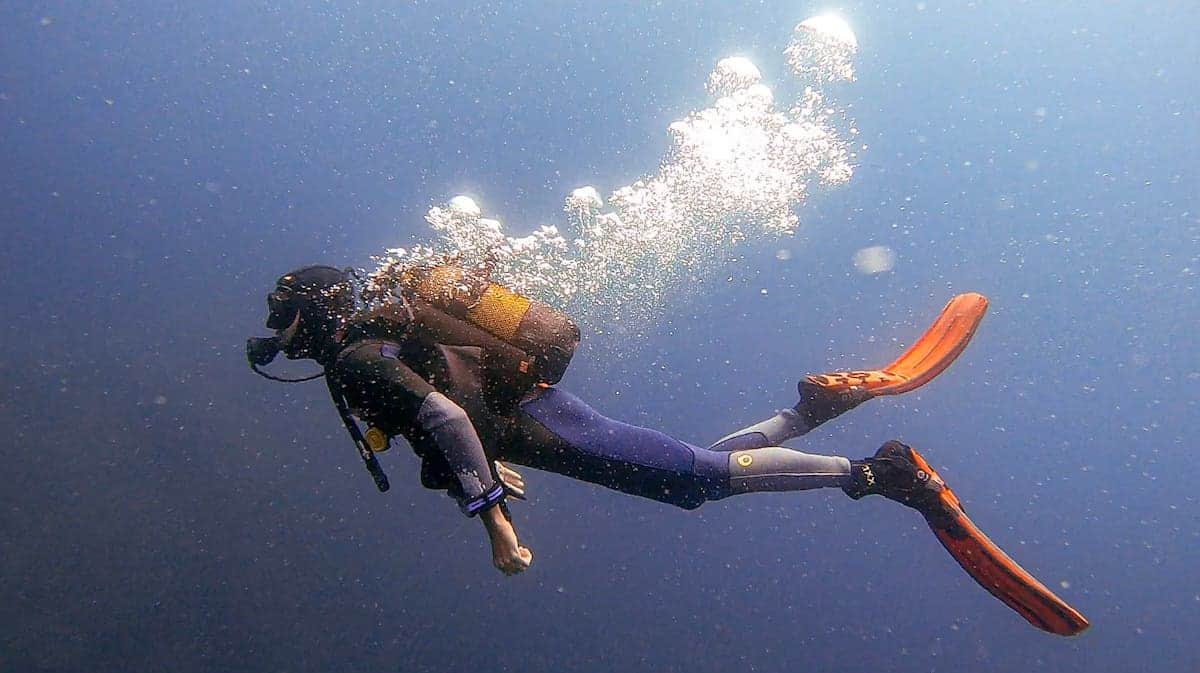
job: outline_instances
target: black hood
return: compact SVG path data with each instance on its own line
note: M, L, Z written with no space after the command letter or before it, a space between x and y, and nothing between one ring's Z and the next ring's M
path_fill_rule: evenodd
M269 313L265 326L276 331L287 328L300 318L296 333L285 346L284 351L290 359L311 358L320 360L332 345L335 332L355 311L354 288L348 271L324 265L302 267L278 278L275 289L267 297Z

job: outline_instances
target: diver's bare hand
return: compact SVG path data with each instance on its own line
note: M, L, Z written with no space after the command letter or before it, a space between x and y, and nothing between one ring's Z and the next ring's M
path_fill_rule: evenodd
M529 568L532 562L532 554L529 549L520 545L514 527L504 516L499 507L493 507L481 512L481 517L487 529L492 548L493 564L501 571L510 576L524 571Z
M495 550L493 552L493 562L496 567L506 575L511 576L523 572L529 568L532 563L532 553L528 548L518 545L512 552L506 551L499 556Z
M499 461L495 461L495 466L500 480L507 494L511 496L522 500L526 500L525 483L522 475L516 471Z

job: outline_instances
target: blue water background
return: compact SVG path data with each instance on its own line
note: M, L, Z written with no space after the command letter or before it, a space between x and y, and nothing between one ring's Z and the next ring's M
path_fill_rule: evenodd
M973 344L947 374L917 393L869 404L797 443L810 450L862 457L893 436L923 449L998 543L1093 620L1090 632L1069 641L1037 632L967 579L912 513L879 498L853 503L838 491L740 497L686 513L550 475L527 472L532 501L514 507L519 532L536 556L532 570L511 580L494 571L480 526L415 481L415 460L402 446L384 457L395 488L380 496L355 458L321 384L275 386L247 372L241 351L245 336L263 333L264 294L279 273L308 262L367 265L369 254L425 236L424 210L466 192L517 231L555 221L567 191L591 183L604 193L653 170L666 145L665 124L708 102L701 85L716 59L735 53L753 57L771 83L786 80L780 52L796 22L825 7L800 3L396 3L89 2L0 4L0 305L6 318L1 341L0 671L523 671L1200 671L1200 512L1196 492L1200 213L1198 5L1187 2L842 3L862 45L855 84L837 87L868 147L849 186L818 194L798 212L805 226L795 240L753 242L639 332L587 342L563 385L606 413L704 443L793 402L793 382L805 372L882 363L913 339L953 292L988 294L992 308ZM888 244L899 256L892 273L864 277L849 264L856 249Z

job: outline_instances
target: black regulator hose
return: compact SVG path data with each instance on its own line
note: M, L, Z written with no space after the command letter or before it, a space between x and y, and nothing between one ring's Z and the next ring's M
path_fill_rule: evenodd
M325 375L323 371L310 376L291 379L274 376L261 370L260 367L271 363L279 353L282 347L279 337L250 337L246 343L246 357L251 368L256 374L273 381L289 383L305 382L319 378Z

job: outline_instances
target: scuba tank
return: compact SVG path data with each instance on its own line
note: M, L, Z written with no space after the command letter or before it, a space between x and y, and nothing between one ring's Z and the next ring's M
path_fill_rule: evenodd
M448 328L444 321L433 317L422 321L423 308L432 308L481 329L511 348L498 349L520 360L514 364L517 371L539 383L554 384L561 380L580 341L580 331L569 317L545 304L527 298L486 278L450 264L418 268L403 272L398 286L412 301L416 322L431 322L435 332L443 332Z

